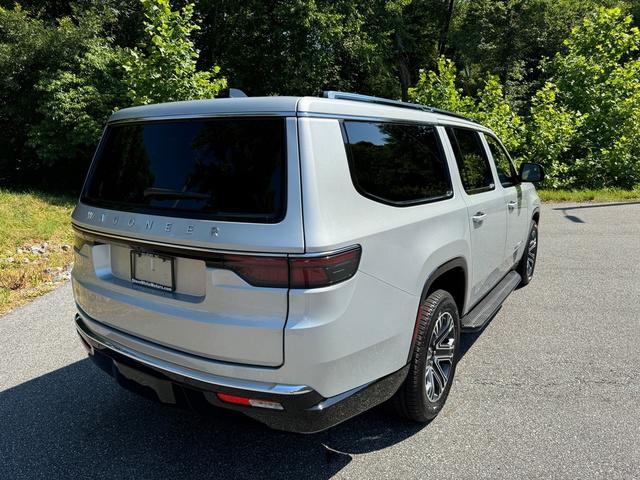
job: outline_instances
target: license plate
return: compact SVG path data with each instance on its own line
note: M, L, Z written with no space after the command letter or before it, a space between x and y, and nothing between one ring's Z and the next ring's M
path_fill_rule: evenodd
M131 279L132 283L169 292L175 291L174 262L173 258L145 252L135 251L131 251Z

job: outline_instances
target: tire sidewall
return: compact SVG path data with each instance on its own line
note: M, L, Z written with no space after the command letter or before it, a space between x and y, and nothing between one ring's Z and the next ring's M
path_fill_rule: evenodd
M452 296L446 292L442 291L438 291L433 294L444 294L442 299L438 303L435 309L430 312L427 319L423 318L422 321L427 320L426 333L423 338L423 343L416 352L417 354L415 365L419 367L414 372L422 378L421 387L421 405L425 415L425 419L429 420L435 417L443 407L445 403L452 385L456 368L460 343L461 329L459 316L457 306ZM454 322L455 341L453 359L448 381L443 392L436 401L430 401L427 395L426 389L425 374L427 366L427 358L429 343L439 315L446 311L452 314Z

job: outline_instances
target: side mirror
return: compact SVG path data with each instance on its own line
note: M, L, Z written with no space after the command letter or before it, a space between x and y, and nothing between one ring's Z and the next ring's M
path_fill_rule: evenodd
M520 170L519 175L520 181L525 182L529 182L536 183L544 181L544 169L542 165L535 163L525 163L520 164Z

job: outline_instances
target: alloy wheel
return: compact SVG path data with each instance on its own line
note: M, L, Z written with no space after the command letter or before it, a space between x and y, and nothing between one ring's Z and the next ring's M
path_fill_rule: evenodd
M439 314L431 335L427 355L427 363L425 372L426 392L429 401L434 402L438 400L443 393L449 381L453 365L453 359L455 348L455 338L454 319L450 312L445 311Z
M527 260L526 271L528 278L532 278L536 260L537 248L537 229L533 228L531 232L529 240L529 244L527 254Z

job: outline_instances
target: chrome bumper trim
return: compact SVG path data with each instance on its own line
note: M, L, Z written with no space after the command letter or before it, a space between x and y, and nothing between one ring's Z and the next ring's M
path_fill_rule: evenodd
M232 388L270 394L291 395L305 394L313 391L310 387L303 385L275 384L263 382L250 381L220 376L194 370L161 360L135 351L116 343L89 329L85 321L93 321L80 313L76 317L76 329L81 337L89 339L107 349L115 352L154 369L176 375L198 382L207 384L214 388L219 387Z

